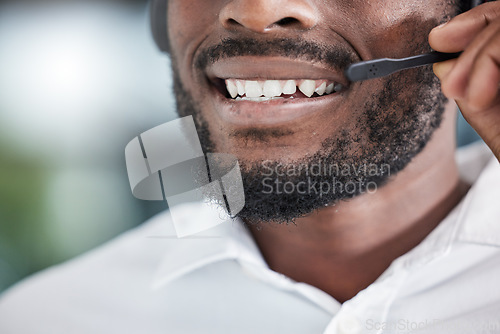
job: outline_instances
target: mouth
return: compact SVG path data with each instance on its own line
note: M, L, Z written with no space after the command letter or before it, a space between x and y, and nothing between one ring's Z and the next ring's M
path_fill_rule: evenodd
M343 90L344 86L340 83L323 79L324 80L301 79L275 80L255 80L233 79L224 79L224 86L220 82L215 85L223 95L236 101L243 101L262 102L283 99L315 98L339 92Z
M316 63L292 60L275 57L237 57L217 62L207 70L207 78L214 96L214 106L217 112L224 120L234 124L247 125L274 125L299 119L322 111L335 109L342 103L342 99L349 90L348 82L343 76L343 71L332 69Z

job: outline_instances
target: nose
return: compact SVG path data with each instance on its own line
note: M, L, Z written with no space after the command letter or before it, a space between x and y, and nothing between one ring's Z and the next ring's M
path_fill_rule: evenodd
M261 33L265 33L284 28L290 28L304 30L310 29L316 25L318 21L318 14L315 8L310 4L309 0L232 0L222 8L219 17L220 22L225 29L232 30L243 27L254 32Z

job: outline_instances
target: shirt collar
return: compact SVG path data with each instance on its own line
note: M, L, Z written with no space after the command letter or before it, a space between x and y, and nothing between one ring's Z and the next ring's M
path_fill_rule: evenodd
M449 251L452 243L457 240L465 242L484 243L500 247L500 207L497 202L500 197L500 168L496 159L491 159L491 153L479 157L469 153L465 160L459 163L461 170L471 182L476 175L471 175L472 170L480 171L479 165L484 166L486 161L491 160L481 174L465 198L432 233L410 252L395 260L389 268L378 280L382 279L401 265L405 267L426 262ZM209 230L190 237L178 239L172 226L171 220L167 219L168 223L166 227L169 232L165 237L171 239L167 247L166 254L159 267L152 283L152 289L158 289L172 281L202 267L224 260L234 260L240 263L244 269L249 269L255 273L265 271L277 280L287 280L283 275L270 271L251 235L240 220L230 220ZM204 219L197 216L196 203L189 212L189 219ZM477 152L478 148L473 148L470 152ZM326 308L334 308L337 306L327 305ZM287 283L280 286L286 287ZM464 170L464 166L470 166Z
M171 282L198 269L220 261L235 260L240 264L244 272L253 277L274 286L279 289L294 292L303 296L308 300L330 313L333 314L340 309L340 304L323 291L305 283L298 283L285 276L270 269L261 254L253 238L242 221L235 219L219 225L209 230L187 238L177 238L173 227L169 228L169 234L165 238L171 239L165 255L159 266L151 284L153 290L160 289ZM191 219L202 219L195 215L197 204L193 204Z
M169 239L166 254L160 264L152 283L152 288L157 289L174 280L195 270L213 263L225 260L235 260L244 265L269 268L268 267L259 250L243 223L237 219L227 221L211 229L186 238L177 238L170 219L167 219L167 235L162 237ZM202 204L193 203L189 219L204 219L196 216L197 206Z
M488 164L470 190L465 204L460 217L460 224L457 236L459 241L483 244L494 246L500 246L500 170L500 164L494 157Z

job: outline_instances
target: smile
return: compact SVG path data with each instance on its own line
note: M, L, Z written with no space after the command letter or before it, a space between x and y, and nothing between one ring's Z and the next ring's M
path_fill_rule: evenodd
M212 101L214 109L224 121L236 125L252 126L261 125L276 125L309 118L314 114L323 113L330 113L336 110L345 103L346 97L350 92L350 87L341 70L328 67L323 64L280 57L257 57L243 56L221 60L208 67L206 73L208 80L211 85L214 99Z
M226 79L225 82L226 89L230 97L238 101L242 101L263 102L278 99L308 98L321 96L339 92L343 89L343 85L339 83L326 80L296 79L282 80L265 80L261 81L234 79Z

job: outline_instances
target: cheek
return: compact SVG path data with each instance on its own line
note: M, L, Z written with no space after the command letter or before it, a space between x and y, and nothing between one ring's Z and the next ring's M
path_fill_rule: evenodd
M214 0L170 0L168 7L168 15L167 19L169 36L171 47L171 55L177 61L180 66L187 64L192 58L197 48L213 31L217 25L218 14L222 5L222 1Z
M417 53L429 51L428 40L428 35L431 29L437 25L442 19L443 15L446 11L444 1L428 0L407 1L395 0L387 0L385 1L366 1L360 10L361 15L367 19L363 20L357 20L357 22L364 22L362 25L362 30L368 33L365 42L372 58L395 57L405 57Z

